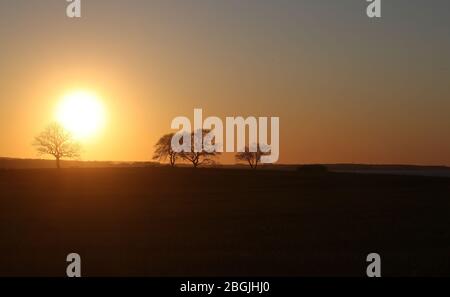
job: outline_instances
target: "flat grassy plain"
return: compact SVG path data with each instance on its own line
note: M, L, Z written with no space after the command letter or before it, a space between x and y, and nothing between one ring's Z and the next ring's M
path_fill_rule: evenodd
M0 276L65 276L67 254L75 252L82 256L82 276L366 276L366 255L376 251L382 258L382 275L387 276L450 276L450 178L332 173L321 175L309 175L291 171L263 170L162 168L113 168L0 170Z

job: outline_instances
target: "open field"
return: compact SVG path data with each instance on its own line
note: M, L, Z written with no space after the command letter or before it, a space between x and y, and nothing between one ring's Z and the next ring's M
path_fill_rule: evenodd
M365 276L367 254L377 252L382 256L382 275L450 275L450 178L332 173L319 176L300 174L293 171L260 171L221 169L161 168L140 168L0 170L0 276L65 276L67 253L76 252L82 256L82 272L84 276L308 276L348 275Z

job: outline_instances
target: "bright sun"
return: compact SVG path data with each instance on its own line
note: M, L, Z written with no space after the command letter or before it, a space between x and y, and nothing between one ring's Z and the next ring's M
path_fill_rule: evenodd
M66 129L72 133L75 138L82 139L86 139L95 135L103 127L105 120L105 114L103 105L97 95L93 93L85 91L77 91L69 93L63 97L56 110L56 120Z

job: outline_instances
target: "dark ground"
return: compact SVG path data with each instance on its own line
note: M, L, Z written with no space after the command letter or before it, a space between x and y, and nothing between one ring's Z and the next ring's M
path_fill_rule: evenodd
M303 175L295 172L234 170L226 169L110 168L106 169L18 170L0 170L0 276L65 276L67 253L76 252L82 256L82 276L345 276L350 275L365 276L367 253L376 252L382 256L382 272L384 276L450 275L450 178L381 175L331 174L320 176Z

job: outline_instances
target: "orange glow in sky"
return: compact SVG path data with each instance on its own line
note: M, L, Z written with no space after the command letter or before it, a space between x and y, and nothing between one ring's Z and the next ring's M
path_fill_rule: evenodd
M354 5L353 1L277 1L269 0L247 1L189 1L179 0L125 1L121 0L87 1L82 18L76 20L66 17L64 1L0 1L0 157L38 158L32 141L51 121L58 120L83 143L82 160L150 161L154 151L154 145L162 135L173 132L170 125L174 117L187 116L193 121L192 111L198 107L205 111L204 117L215 116L223 119L228 116L280 117L280 163L350 163L450 165L450 90L449 86L450 52L448 0L430 6L427 1L412 0L407 14L399 1L387 1L384 8L394 17L384 17L378 23L367 18L364 4ZM234 155L221 155L220 163L235 163Z

